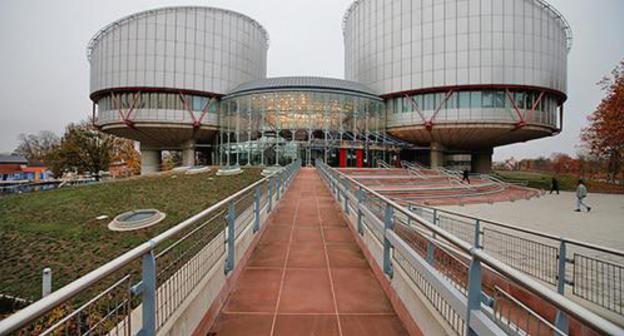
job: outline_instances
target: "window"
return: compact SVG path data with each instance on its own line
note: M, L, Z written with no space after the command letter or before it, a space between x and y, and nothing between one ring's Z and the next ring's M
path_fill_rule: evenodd
M482 92L480 91L474 91L470 93L470 107L473 108L481 108L482 106Z
M428 94L424 95L424 103L423 110L433 110L434 108L435 100L434 102L435 98L434 94Z
M470 108L470 92L461 92L459 93L458 94L458 108L462 109L469 108Z
M407 97L405 97L401 100L403 100L403 113L406 113L413 112L413 107L411 102L411 98Z
M194 96L192 98L192 110L195 111L203 111L204 108L207 102L207 98L204 97Z
M485 91L483 92L482 101L482 107L487 108L491 108L495 107L494 100L494 92L490 91Z
M524 92L520 92L518 93L514 93L513 95L516 105L518 109L525 109L526 105L525 104L526 95Z
M456 93L452 93L450 97L448 99L446 105L446 109L455 109L457 108L458 98L458 94Z
M496 91L494 94L494 107L499 108L505 108L506 106L506 95L504 92L500 91Z

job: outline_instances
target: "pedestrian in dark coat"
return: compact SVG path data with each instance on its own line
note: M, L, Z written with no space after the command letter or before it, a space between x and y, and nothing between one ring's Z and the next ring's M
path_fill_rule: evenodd
M560 192L559 186L559 182L557 178L553 176L552 178L550 194L551 194L554 192L556 192L558 196Z
M463 173L463 177L462 182L467 182L468 184L472 183L470 181L469 175L469 171L468 170L464 170Z

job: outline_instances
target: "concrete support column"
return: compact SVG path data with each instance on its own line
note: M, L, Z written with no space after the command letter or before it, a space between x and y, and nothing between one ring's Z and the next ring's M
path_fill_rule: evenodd
M491 173L492 167L492 161L493 149L487 149L485 150L478 151L470 153L472 157L471 160L471 164L472 172L475 173L487 174Z
M430 160L431 168L434 169L445 166L444 165L444 147L438 143L432 143L431 145L430 156Z
M192 167L196 165L195 158L195 142L194 140L190 140L186 142L185 142L182 147L182 165L185 167Z
M141 174L144 175L159 172L161 169L161 151L157 149L146 148L141 145Z

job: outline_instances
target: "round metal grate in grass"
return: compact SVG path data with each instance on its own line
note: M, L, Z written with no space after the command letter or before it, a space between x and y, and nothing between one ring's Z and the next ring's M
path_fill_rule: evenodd
M121 214L114 218L112 222L109 223L108 228L113 231L131 231L146 228L154 225L165 219L166 214L154 209L145 209L141 210L134 210Z

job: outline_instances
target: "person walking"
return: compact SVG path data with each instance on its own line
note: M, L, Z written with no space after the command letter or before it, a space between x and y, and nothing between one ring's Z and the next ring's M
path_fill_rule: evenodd
M469 172L467 169L463 171L463 175L462 182L468 182L466 183L471 184L469 176Z
M592 208L583 201L587 197L588 193L587 188L583 180L579 179L577 186L576 192L577 204L576 212L581 212L583 207L587 209L587 212L590 212Z
M554 192L556 192L558 196L560 193L559 186L559 182L557 178L553 176L552 179L551 183L551 187L550 194L551 194Z

